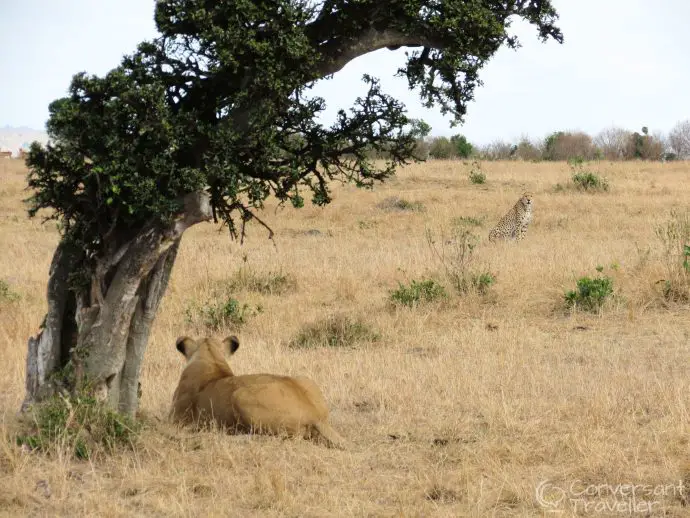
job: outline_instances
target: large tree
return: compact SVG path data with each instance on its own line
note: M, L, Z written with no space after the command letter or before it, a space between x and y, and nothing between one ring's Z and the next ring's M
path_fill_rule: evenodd
M406 117L402 103L382 92L376 79L365 75L368 91L348 112L340 111L330 127L316 121L325 101L309 93L316 81L327 79L356 57L385 48L413 47L400 71L428 107L435 105L461 123L478 81L478 72L501 46L518 47L518 40L509 33L510 21L517 16L536 26L540 38L562 40L551 0L158 0L154 17L161 36L143 44L104 77L75 74L67 97L52 102L47 127L52 142L45 147L35 143L28 156L31 216L46 208L47 218L58 221L62 234L49 271L47 315L37 336L29 339L24 408L59 391L94 390L124 414L136 412L138 378L150 328L166 286L184 230L195 224L213 219L227 224L232 235L244 236L245 222L260 222L260 210L268 196L301 207L306 192L318 206L330 202L329 181L337 178L367 187L392 175L396 167L414 159L415 137L421 127ZM380 166L368 159L372 151L390 157Z

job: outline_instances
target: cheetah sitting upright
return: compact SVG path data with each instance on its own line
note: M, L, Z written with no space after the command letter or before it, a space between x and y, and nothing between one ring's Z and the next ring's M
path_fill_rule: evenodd
M515 239L519 241L523 239L532 218L532 194L526 191L515 205L505 214L494 228L489 232L489 241L494 241L499 238L508 239Z

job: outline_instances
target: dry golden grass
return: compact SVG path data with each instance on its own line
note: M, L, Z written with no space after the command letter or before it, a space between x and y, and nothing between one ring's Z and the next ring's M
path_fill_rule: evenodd
M546 478L564 489L573 484L671 484L690 479L690 319L687 306L662 304L656 282L666 276L653 226L668 219L670 208L688 209L690 164L602 163L594 167L610 180L611 192L594 195L554 191L555 184L569 182L569 168L563 163L485 163L487 184L471 185L463 162L433 162L403 169L395 179L369 193L347 186L334 188L334 202L326 208L280 209L270 205L263 215L277 233L275 247L257 225L242 247L212 225L197 226L186 235L150 341L143 372L142 412L146 426L137 449L94 463L23 453L13 442L17 410L23 397L26 339L36 332L44 314L47 271L58 236L54 225L27 220L21 199L26 197L24 173L15 160L0 163L0 276L22 299L0 305L0 348L5 366L0 381L0 414L5 432L0 442L0 514L11 516L543 516L546 510L535 497L535 488ZM240 329L220 329L217 336L236 331L243 345L231 362L237 373L266 372L308 375L320 385L331 408L331 423L352 445L348 452L329 450L306 441L201 433L174 427L165 420L183 361L173 346L179 334L206 335L201 324L186 324L185 308L209 300L240 268L288 274L295 283L284 294L264 294L242 289L233 294L239 301L264 308ZM498 274L489 296L452 296L443 302L396 310L389 305L389 292L401 283L442 275L424 237L427 227L438 234L458 216L482 218L476 264ZM378 340L351 348L295 348L288 345L304 326L336 313L363 320L381 336ZM613 274L617 298L598 315L562 312L563 292L574 287L576 278L613 263L621 265ZM526 189L534 193L534 220L522 244L487 244L488 231ZM654 499L651 516L687 516L688 508L678 492L669 491ZM423 211L385 211L376 205L392 196L423 204ZM566 506L561 516L594 514Z

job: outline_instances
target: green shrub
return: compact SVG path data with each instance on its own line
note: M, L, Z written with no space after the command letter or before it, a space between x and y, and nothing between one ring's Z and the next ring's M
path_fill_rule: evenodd
M596 174L591 172L579 172L572 175L572 180L578 190L592 191L608 191L609 187L607 180L600 177Z
M485 273L475 274L470 277L470 284L472 288L478 293L482 295L486 294L495 281L495 277L492 273L484 272Z
M238 328L245 324L248 318L254 315L255 311L247 304L241 304L236 298L231 297L217 302L210 301L203 305L193 304L185 310L187 323L191 324L200 323L212 330L216 331L224 327L231 327ZM260 312L262 308L258 305L255 312Z
M82 395L69 397L57 396L33 406L31 410L32 425L29 433L17 436L17 444L38 451L50 454L59 453L66 453L70 456L79 459L92 459L104 453L110 454L119 448L133 448L141 426L130 417L117 413L92 397Z
M5 302L12 302L16 301L20 298L19 294L18 294L11 289L8 283L1 279L0 280L0 303Z
M595 278L583 277L577 280L576 289L566 292L564 296L566 304L566 306L589 311L598 311L604 303L613 293L613 279L607 276L600 276ZM596 268L601 272L602 268Z
M484 184L486 180L486 174L480 171L474 171L474 170L470 172L469 177L471 183L474 184Z
M418 282L413 279L408 287L400 283L398 289L392 291L390 296L393 303L397 305L402 305L412 307L424 302L430 302L441 299L446 298L447 294L445 288L434 279L429 279Z
M609 191L609 186L608 181L595 173L588 170L584 169L584 161L581 157L577 157L568 160L568 163L571 169L572 174L571 178L574 186L577 190L593 192L594 191Z
M477 160L473 160L468 176L471 183L474 184L484 184L486 181L486 175L482 169L481 161Z
M289 346L295 348L338 347L350 347L363 342L374 342L380 339L380 335L376 332L366 323L359 319L354 319L346 315L337 314L304 326L297 336L289 342Z

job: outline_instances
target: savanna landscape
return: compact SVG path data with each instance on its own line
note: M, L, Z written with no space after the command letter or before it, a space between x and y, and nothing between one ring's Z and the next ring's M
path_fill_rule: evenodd
M0 381L0 513L4 516L544 516L626 515L687 517L690 474L690 318L688 311L688 275L683 248L690 236L688 162L589 162L584 166L608 182L608 190L578 190L572 182L573 165L556 162L434 160L401 168L395 177L369 191L348 185L334 186L331 205L293 209L268 200L261 218L276 232L272 241L262 226L250 222L244 244L229 239L226 229L211 223L197 225L186 233L148 343L141 376L140 429L126 445L79 459L58 436L47 452L36 452L16 442L28 425L16 415L23 401L27 339L36 332L46 311L46 285L51 258L60 237L55 223L26 218L26 169L18 159L0 161L0 348L5 366ZM178 335L197 337L237 335L242 345L229 363L237 374L264 372L309 376L319 385L330 408L330 423L349 442L347 450L330 449L305 440L199 431L169 423L170 402L185 361L174 347ZM534 216L523 241L488 243L488 232L526 190L533 194ZM583 289L605 286L593 303ZM469 180L481 172L485 183ZM577 281L589 277L579 292Z

